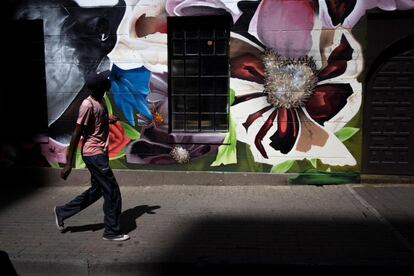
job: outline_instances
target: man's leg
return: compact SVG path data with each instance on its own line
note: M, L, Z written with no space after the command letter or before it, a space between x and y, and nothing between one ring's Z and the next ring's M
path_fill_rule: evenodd
M102 196L102 192L97 181L91 171L91 187L80 195L76 197L65 205L56 207L56 212L60 220L62 221L78 213L92 204L98 200Z
M122 205L122 201L120 192L119 187L116 180L114 174L109 166L109 162L108 155L100 154L95 156L85 158L85 162L90 170L93 174L103 194L104 200L104 204L103 208L104 214L104 222L105 226L104 237L113 237L121 234L121 229L120 221Z

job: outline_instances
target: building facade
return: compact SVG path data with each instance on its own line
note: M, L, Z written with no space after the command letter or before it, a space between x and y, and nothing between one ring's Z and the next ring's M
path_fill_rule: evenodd
M47 113L35 141L27 147L11 142L3 146L3 166L18 165L18 155L28 149L40 155L34 162L43 166L60 167L65 161L66 149L73 129L79 105L88 94L83 85L89 73L110 70L111 89L104 98L109 111L122 120L111 126L109 152L112 168L135 169L293 173L347 173L414 174L413 118L414 88L414 2L410 0L331 1L327 0L264 0L260 1L210 0L98 0L48 1L19 1L13 8L13 20L41 21L41 39L44 44L44 87L38 93L43 102L33 102L39 110ZM78 151L76 162L77 169L85 167Z

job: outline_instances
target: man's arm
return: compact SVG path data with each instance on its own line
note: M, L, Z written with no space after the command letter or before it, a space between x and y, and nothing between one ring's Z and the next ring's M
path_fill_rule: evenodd
M72 165L76 148L79 142L81 135L83 126L77 123L69 145L67 156L67 161L64 167L61 172L61 178L65 180L69 175L72 169Z

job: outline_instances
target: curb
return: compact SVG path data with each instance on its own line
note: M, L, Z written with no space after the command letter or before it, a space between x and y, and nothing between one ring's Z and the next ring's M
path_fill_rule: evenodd
M113 170L118 182L120 186L149 186L172 185L195 185L232 186L277 185L289 185L288 178L296 174L247 173L231 172L170 171L145 170ZM19 185L40 186L88 186L91 178L87 169L73 169L70 175L66 181L60 178L60 169L48 168L10 168L8 169L0 169L1 176L7 179L9 183L19 183Z
M334 177L331 182L325 182L317 183L305 180L319 175L317 173L309 174L285 173L280 174L272 173L236 172L216 172L194 171L169 171L147 170L113 170L120 186L149 186L172 185L194 185L217 186L254 186L258 185L265 186L296 185L321 185L344 184L414 184L414 175L380 175L336 173L330 175L344 176L351 175L346 181L337 182ZM66 181L60 178L60 169L48 168L1 168L0 172L3 178L10 184L17 184L23 186L89 186L90 175L87 169L74 169L69 177ZM292 179L300 176L301 181L292 182Z

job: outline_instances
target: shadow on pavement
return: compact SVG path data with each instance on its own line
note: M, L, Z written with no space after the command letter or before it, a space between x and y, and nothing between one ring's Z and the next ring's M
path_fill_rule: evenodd
M124 235L129 233L137 228L136 220L140 217L145 214L157 214L153 211L162 208L158 205L152 206L145 205L141 205L129 209L122 212L121 217L121 228ZM72 226L66 227L62 233L73 232L97 231L104 228L104 224L102 222L97 224L92 224L80 226Z
M131 232L137 228L136 220L140 217L145 214L157 214L154 211L161 208L161 206L157 205L152 206L144 205L140 205L142 206L137 206L124 211L121 216L121 228L123 232L123 233L127 234Z
M314 220L305 217L292 219L280 217L267 218L243 217L212 217L207 219L202 219L182 233L179 240L166 250L162 258L166 262L154 270L154 275L213 275L218 273L225 275L284 275L279 273L304 272L330 273L375 272L396 273L414 270L414 253L396 238L389 229L380 223L371 221L346 220L339 218L335 221ZM413 225L413 220L405 223Z
M17 275L16 271L11 261L10 260L9 255L4 251L0 250L0 270L2 275L12 276Z
M350 276L349 273L358 273L357 275L363 275L361 273L369 275L374 275L371 273L381 273L380 275L387 275L382 273L386 273L392 275L411 275L413 267L411 266L401 266L397 267L391 266L346 266L324 265L307 265L303 264L291 265L263 264L203 264L199 265L195 264L163 264L156 267L152 266L144 269L145 275L158 276L175 275L186 276L195 275L200 276L223 275L235 275L239 276L243 275L258 276L265 276L269 275L273 276L284 275L301 275L295 273L303 273L302 275L324 275L334 276L343 275Z
M39 188L45 186L46 180L45 174L41 170L34 168L0 168L0 172L2 185L2 191L0 194L0 209L2 209L13 203L26 197L30 195L34 192Z

